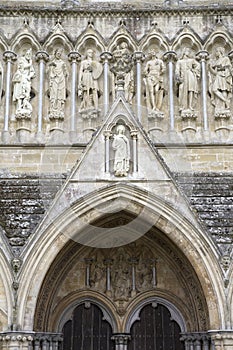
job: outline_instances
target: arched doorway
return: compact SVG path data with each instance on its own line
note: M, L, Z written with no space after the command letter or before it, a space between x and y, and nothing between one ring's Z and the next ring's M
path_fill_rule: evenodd
M114 344L111 339L112 335L112 328L108 321L104 317L102 310L98 306L94 304L89 302L85 302L77 306L73 311L71 317L64 325L62 330L63 336L63 350L107 350L114 350Z
M147 305L142 308L136 320L132 325L131 330L130 328L131 340L128 346L128 350L184 350L184 343L181 342L180 337L181 329L179 325L171 316L171 314L167 307L161 304L153 302Z

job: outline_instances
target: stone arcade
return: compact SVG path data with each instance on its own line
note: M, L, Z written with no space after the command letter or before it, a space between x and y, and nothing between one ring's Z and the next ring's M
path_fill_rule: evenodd
M233 350L233 141L232 121L233 107L233 5L224 0L212 4L207 0L165 1L161 0L144 2L117 0L109 1L73 0L37 2L28 0L20 4L13 0L0 4L0 125L1 129L0 152L0 228L1 232L0 261L0 349L67 350Z

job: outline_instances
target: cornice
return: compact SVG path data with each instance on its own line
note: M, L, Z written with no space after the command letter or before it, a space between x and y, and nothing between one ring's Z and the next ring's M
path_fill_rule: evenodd
M233 4L215 6L211 5L205 6L183 6L176 7L160 6L149 4L145 4L141 6L125 4L126 5L118 4L110 4L107 2L103 3L90 3L84 6L79 6L75 5L71 7L59 6L53 6L51 5L45 6L21 5L16 4L14 5L0 5L0 17L9 16L33 16L33 17L50 15L57 17L64 17L68 15L83 17L88 17L119 16L136 17L141 16L148 17L167 16L208 15L226 15L228 16L233 14Z

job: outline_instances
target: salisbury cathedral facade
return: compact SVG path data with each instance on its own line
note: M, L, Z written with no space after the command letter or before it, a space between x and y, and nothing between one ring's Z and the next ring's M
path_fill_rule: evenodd
M233 99L233 6L230 1L186 0L110 1L88 0L18 1L13 0L0 3L0 240L0 349L8 350L233 350Z

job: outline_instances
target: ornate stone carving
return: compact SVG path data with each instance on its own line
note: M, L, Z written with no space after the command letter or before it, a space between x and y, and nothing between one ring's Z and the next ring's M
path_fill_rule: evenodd
M130 145L129 140L125 134L125 126L121 124L119 124L116 128L116 130L117 134L113 135L113 140L112 147L115 152L114 159L114 172L115 176L127 176L130 168Z
M230 101L232 96L233 76L233 68L231 62L229 58L225 53L225 49L222 47L217 47L215 51L215 55L214 59L210 60L209 67L209 90L211 97L211 102L214 106L215 118L218 119L226 119L230 118L231 114L230 109Z
M147 108L149 113L149 117L162 117L165 115L161 111L162 106L163 102L164 92L163 75L165 71L165 66L162 60L158 58L158 55L155 50L151 50L149 54L150 60L146 64L144 71L145 78L143 79L146 89L146 100Z
M97 117L99 113L99 96L100 90L98 81L103 71L103 67L101 63L94 59L94 52L91 48L86 51L86 59L82 60L79 72L79 77L78 94L81 99L80 112L82 117L88 119Z
M179 108L182 118L186 119L186 118L190 119L194 118L194 120L197 116L195 110L195 103L199 92L198 85L198 81L200 77L200 66L198 62L192 56L190 48L184 48L181 58L177 61L176 65L175 76L178 87L178 96Z
M124 41L119 45L117 45L116 49L112 52L113 58L113 63L110 69L113 74L113 98L115 98L116 92L123 90L125 98L127 102L132 103L133 98L135 89L134 84L133 62L133 57L128 47L128 42Z
M31 81L35 76L35 71L32 64L32 52L31 48L26 51L24 55L18 59L17 70L13 77L13 83L14 87L13 92L13 100L16 104L16 118L21 119L30 119L32 112L32 107L30 102L31 96L30 97L31 89Z
M48 65L49 67L48 73L49 79L49 100L50 98L49 116L50 120L59 120L64 121L64 110L66 99L66 81L68 74L66 63L61 59L63 50L61 48L57 48L54 53L54 57Z

